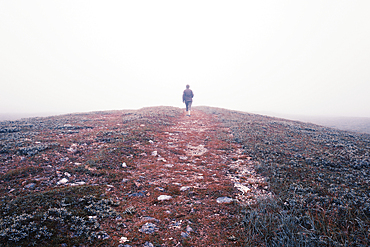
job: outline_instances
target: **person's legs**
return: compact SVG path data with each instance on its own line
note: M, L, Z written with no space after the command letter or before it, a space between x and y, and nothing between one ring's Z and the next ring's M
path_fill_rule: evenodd
M192 103L191 101L187 102L186 101L186 105L187 115L190 116L191 107Z

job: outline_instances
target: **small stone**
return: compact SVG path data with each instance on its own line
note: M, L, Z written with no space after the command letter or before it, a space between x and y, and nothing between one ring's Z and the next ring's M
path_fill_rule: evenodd
M169 200L173 197L172 196L166 195L160 195L157 199L160 201Z
M161 187L157 187L154 189L162 192L166 191L165 190L165 189Z
M189 236L190 235L186 232L181 232L181 236L184 238L188 238Z
M24 186L26 189L34 189L36 185L35 183L30 183Z
M228 197L220 197L218 198L217 199L217 203L229 203L233 202L233 199Z
M154 151L150 154L153 156L157 156L158 154L158 152L156 151Z
M179 156L180 161L181 160L185 160L189 158L186 156Z
M127 237L121 237L119 243L124 243L129 241Z
M121 166L122 168L126 168L127 166L127 165L124 161Z
M68 180L67 178L65 178L61 179L61 180L57 182L57 185L65 184L69 181Z
M129 181L129 179L125 178L123 180L122 178L122 183L125 183Z
M181 190L182 192L187 190L191 188L190 186L183 186L180 188L180 192Z
M64 175L68 177L71 177L71 174L67 172L65 172Z
M129 197L141 197L145 196L144 193L140 192L136 192L136 193L129 194Z
M151 144L155 143L151 140L149 140L149 143Z
M157 228L156 225L150 222L148 222L144 224L139 230L141 232L147 234L153 234Z
M86 182L82 181L79 182L71 183L70 186L75 186L82 185L86 184Z
M175 165L171 164L166 164L163 166L169 167L167 168L171 168Z

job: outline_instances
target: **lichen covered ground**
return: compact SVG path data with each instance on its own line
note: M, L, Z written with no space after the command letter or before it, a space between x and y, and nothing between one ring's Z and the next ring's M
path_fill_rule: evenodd
M209 107L199 107L194 110L191 117L187 117L182 109L171 107L151 107L137 110L98 112L0 122L0 241L5 246L242 246L366 246L369 239L370 193L369 188L370 136L334 130L314 125Z

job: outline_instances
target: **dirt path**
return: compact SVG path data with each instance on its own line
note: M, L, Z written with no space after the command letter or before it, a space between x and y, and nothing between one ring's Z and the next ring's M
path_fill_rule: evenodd
M133 183L127 182L121 190L131 189L127 200L128 210L133 207L137 213L132 215L130 219L125 222L126 227L123 236L122 244L127 236L131 246L139 245L147 241L155 245L170 246L238 246L243 245L242 227L240 223L240 204L248 203L260 194L265 194L266 186L262 178L256 177L250 158L242 154L240 146L222 141L217 137L230 134L229 130L221 127L212 117L200 111L194 110L191 117L183 116L176 120L175 125L166 128L156 136L151 144L139 147L145 151L140 158L134 160L136 168L130 171L131 175L126 181L134 180Z

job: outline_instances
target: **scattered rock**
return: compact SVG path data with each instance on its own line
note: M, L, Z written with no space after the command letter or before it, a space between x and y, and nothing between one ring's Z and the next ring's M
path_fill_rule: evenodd
M127 237L121 237L119 243L124 243L129 241Z
M162 192L166 191L165 190L165 189L161 187L157 187L154 189Z
M66 178L64 178L60 180L57 182L57 185L59 185L68 183L68 179Z
M147 234L152 234L157 230L157 226L154 224L150 222L148 222L144 224L139 230L141 232Z
M70 186L74 186L85 185L86 183L87 182L81 181L79 182L71 183Z
M190 186L183 186L180 188L180 192L181 190L182 192L187 190L191 188Z
M234 201L232 198L226 197L220 197L218 198L217 199L217 203L230 203Z
M157 201L162 201L169 200L173 197L172 196L166 195L160 195L157 199L159 200Z
M36 185L35 183L30 183L26 185L25 184L24 188L29 189L33 189L37 186Z
M138 192L130 194L129 193L129 197L143 197L146 195L142 192Z

